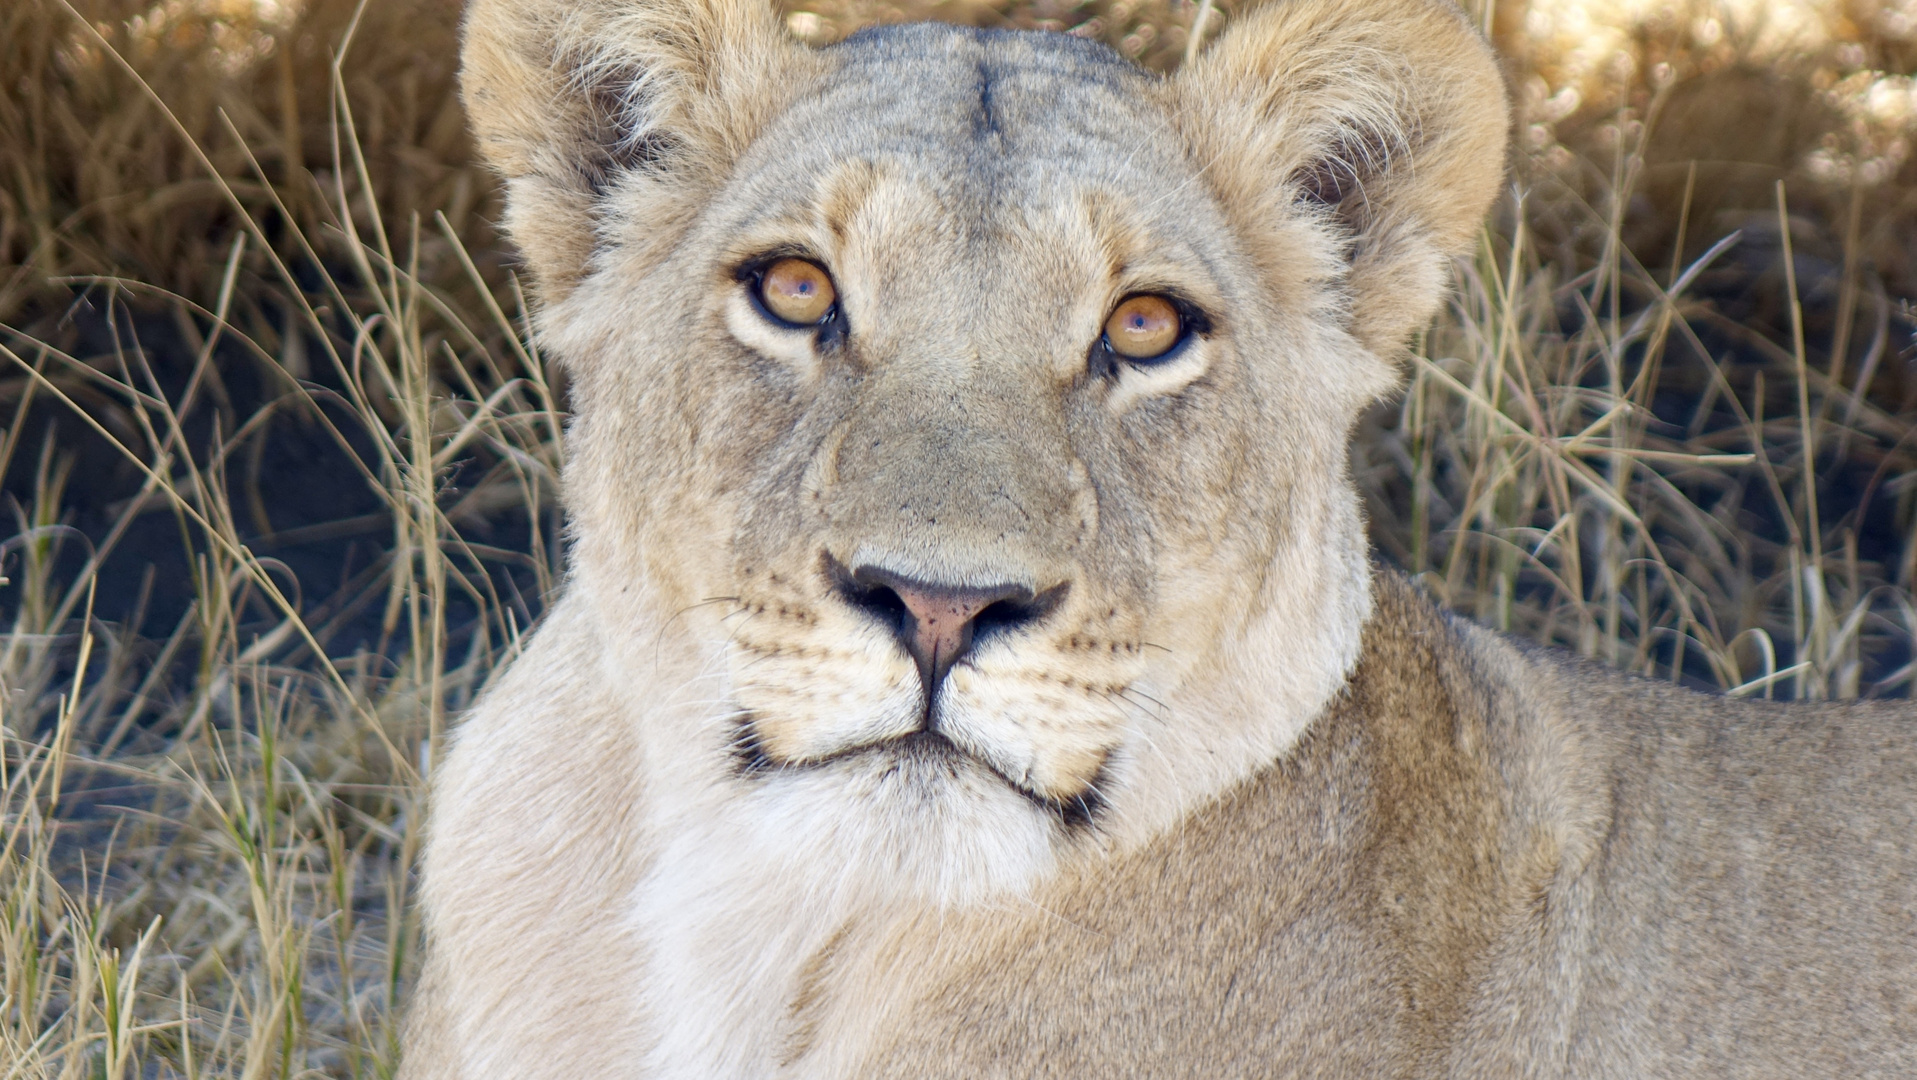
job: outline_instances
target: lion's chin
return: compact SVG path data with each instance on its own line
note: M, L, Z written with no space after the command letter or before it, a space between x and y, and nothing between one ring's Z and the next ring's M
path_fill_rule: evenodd
M949 797L957 789L998 785L1016 794L1035 810L1065 829L1077 830L1090 827L1105 807L1095 780L1068 793L1044 792L1022 782L993 762L989 754L972 752L938 730L922 729L860 743L814 758L794 761L778 759L752 737L751 720L747 721L737 745L743 768L749 775L814 769L838 773L858 787L875 794L883 792L889 801L917 796L930 802Z
M1071 833L1059 810L1014 784L989 765L937 733L915 732L851 747L820 760L784 764L764 758L744 771L745 786L735 821L747 822L754 847L769 858L805 865L814 873L830 869L836 888L853 888L881 900L909 898L944 906L969 904L1026 893L1052 870Z

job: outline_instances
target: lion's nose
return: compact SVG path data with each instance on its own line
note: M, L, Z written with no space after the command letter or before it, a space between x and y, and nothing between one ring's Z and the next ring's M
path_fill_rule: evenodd
M969 651L980 634L1023 626L1044 617L1062 598L1063 586L1037 594L1024 585L1011 583L983 586L951 586L917 580L874 566L863 565L839 577L840 593L854 606L868 612L892 626L902 645L917 663L929 706L936 690L954 663Z

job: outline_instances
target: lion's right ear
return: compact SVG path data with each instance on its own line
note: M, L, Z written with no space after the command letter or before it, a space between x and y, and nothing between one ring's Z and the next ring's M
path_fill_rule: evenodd
M614 190L633 193L640 234L661 237L677 232L701 198L788 100L817 57L785 32L767 0L474 0L465 19L461 77L464 100L480 149L507 182L506 226L528 263L543 298L562 298L582 277L595 245L595 204Z

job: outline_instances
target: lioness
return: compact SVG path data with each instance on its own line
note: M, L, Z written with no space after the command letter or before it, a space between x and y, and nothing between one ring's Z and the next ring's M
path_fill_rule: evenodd
M481 147L508 181L507 224L538 286L538 341L576 380L566 477L574 540L568 587L511 670L465 721L436 777L423 891L430 957L408 1021L405 1078L1756 1076L1917 1074L1917 737L1907 705L1780 708L1693 694L1521 646L1446 616L1369 560L1346 447L1358 411L1395 387L1401 342L1435 310L1452 256L1468 246L1502 176L1508 110L1493 57L1456 10L1432 0L1281 0L1243 12L1195 64L1161 79L1073 37L919 25L872 30L816 51L788 38L764 0L478 0L467 19L464 88Z

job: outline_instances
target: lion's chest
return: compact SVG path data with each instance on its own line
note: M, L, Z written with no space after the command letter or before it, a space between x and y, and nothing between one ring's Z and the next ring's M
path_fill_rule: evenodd
M772 840L782 831L742 815L719 813L694 824L681 817L634 896L630 914L643 955L639 1010L649 1033L643 1076L708 1080L850 1076L920 978L930 977L940 962L937 949L924 949L922 928L940 922L938 910L922 900L888 894L879 875L823 838L783 845Z

